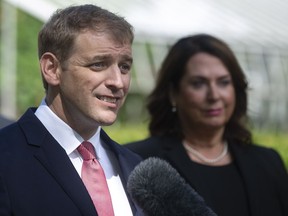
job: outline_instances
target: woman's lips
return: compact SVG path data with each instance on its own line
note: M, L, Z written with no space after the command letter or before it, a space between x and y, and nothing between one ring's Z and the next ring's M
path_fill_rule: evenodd
M217 116L221 114L222 113L222 109L220 108L218 109L210 109L206 110L206 114L209 116Z

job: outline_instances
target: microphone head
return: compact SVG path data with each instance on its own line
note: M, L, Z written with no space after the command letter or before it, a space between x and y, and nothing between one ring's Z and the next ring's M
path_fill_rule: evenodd
M135 168L131 173L128 179L127 185L127 189L134 201L142 208L145 215L150 216L217 216L209 207L207 207L202 197L198 195L196 191L189 185L185 181L175 169L166 161L158 158L151 157L143 161L135 167Z

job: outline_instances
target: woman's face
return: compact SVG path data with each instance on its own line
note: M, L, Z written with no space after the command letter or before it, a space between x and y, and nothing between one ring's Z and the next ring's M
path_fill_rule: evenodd
M233 113L235 106L235 93L231 75L219 58L206 53L198 53L189 59L186 66L184 75L180 81L179 90L180 91L172 93L172 103L176 104L178 114L182 127L187 129L188 128L197 130L202 129L223 129Z

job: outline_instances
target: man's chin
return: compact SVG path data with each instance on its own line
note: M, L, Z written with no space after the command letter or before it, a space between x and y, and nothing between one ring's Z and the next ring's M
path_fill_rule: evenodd
M103 121L99 122L101 126L109 126L113 124L113 122L114 124L117 118L117 116L113 117L115 118L109 118L103 119L101 120Z
M104 122L99 125L103 126L109 126L114 125L112 124L116 121L112 122L107 123L109 122Z

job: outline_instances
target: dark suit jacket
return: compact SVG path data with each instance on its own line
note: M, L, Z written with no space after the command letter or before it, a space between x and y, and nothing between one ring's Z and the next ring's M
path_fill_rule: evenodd
M288 216L288 180L287 171L278 153L271 149L266 148L254 145L244 145L233 143L229 142L229 148L239 169L240 174L243 178L244 184L247 190L249 204L251 211L251 216ZM180 139L172 137L152 137L144 140L124 145L145 158L153 156L162 158L168 161L173 167L177 169L184 179L197 191L197 184L193 178L193 173L191 176L191 167L188 167L189 161L190 160L184 149Z
M14 121L5 117L1 115L0 116L0 129L14 122Z
M0 131L0 216L96 216L97 214L91 199L81 179L70 160L65 151L50 134L34 114L35 110L29 109L17 122L5 128ZM128 176L141 159L137 155L112 141L102 129L100 135L101 139L108 145L115 154L120 166L122 172L120 176L125 189ZM133 203L127 194L134 215L139 215L140 210Z

